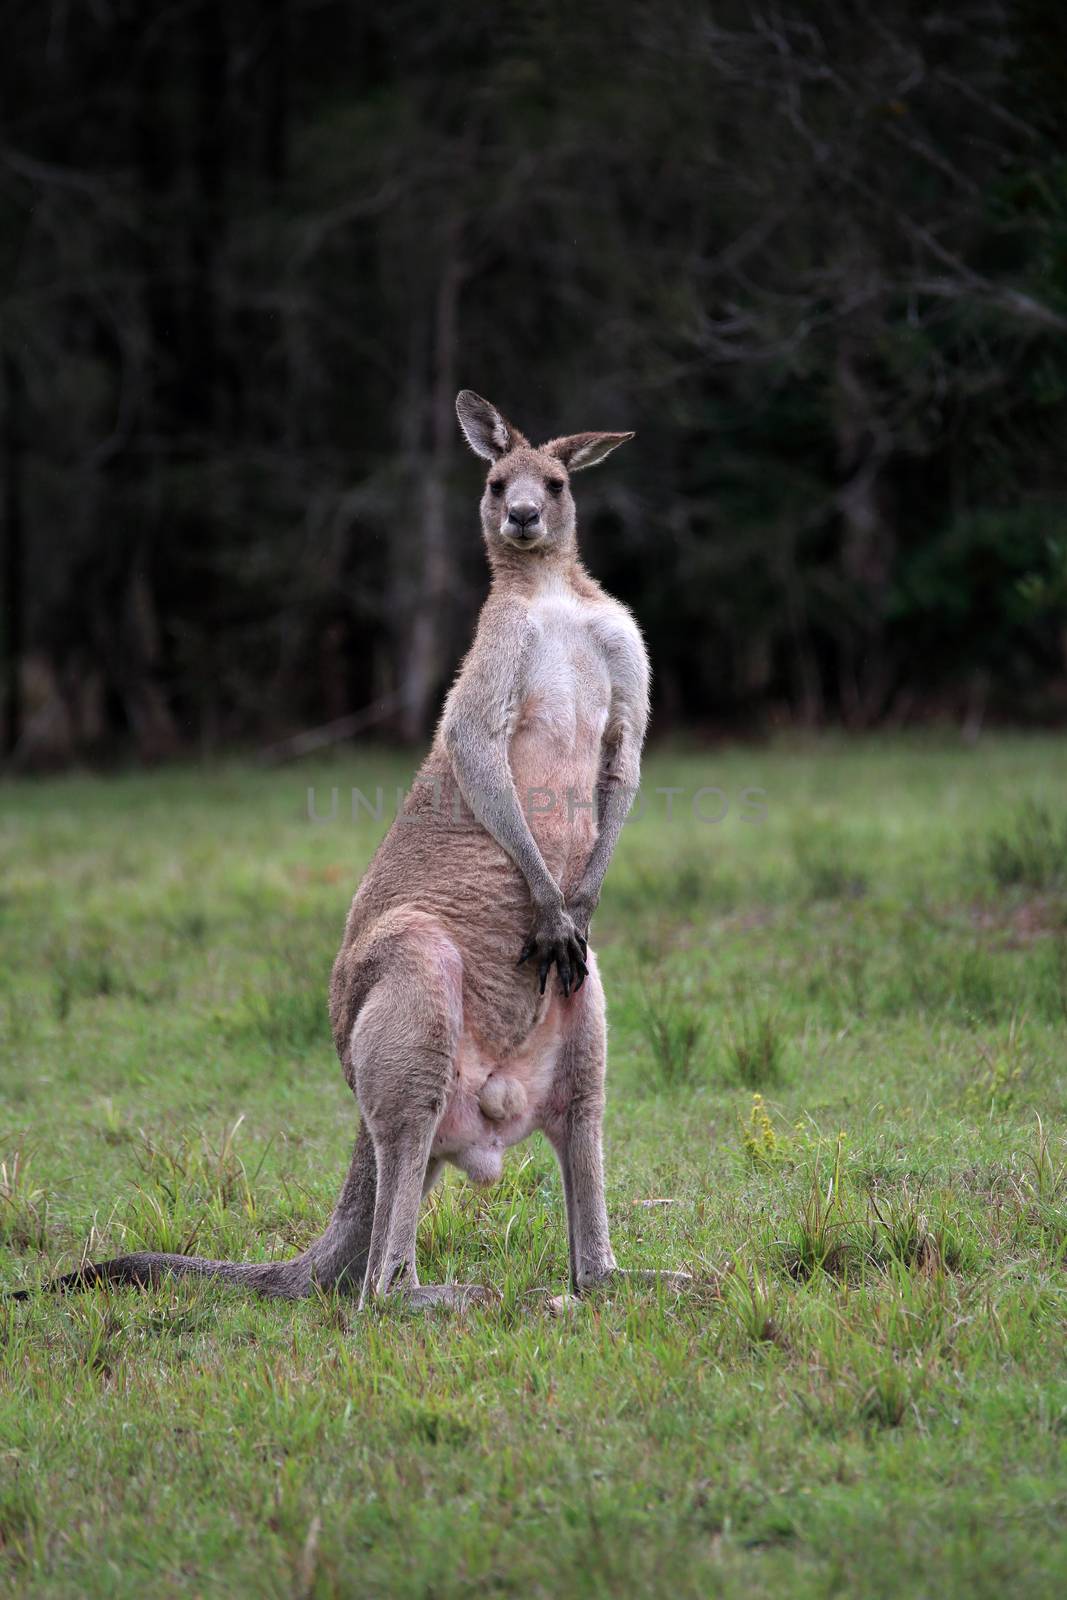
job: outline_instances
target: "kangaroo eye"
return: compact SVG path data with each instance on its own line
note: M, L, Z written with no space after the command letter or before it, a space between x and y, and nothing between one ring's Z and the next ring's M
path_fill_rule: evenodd
M556 496L561 494L565 486L563 479L554 478L547 480L547 487L550 493Z
M503 479L497 479L489 481L489 487L492 494L496 497L500 497L504 493L505 483Z

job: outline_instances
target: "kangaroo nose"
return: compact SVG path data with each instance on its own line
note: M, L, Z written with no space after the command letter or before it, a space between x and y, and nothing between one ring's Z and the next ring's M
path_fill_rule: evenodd
M536 522L541 514L538 506L530 502L516 502L509 507L508 520L523 530Z

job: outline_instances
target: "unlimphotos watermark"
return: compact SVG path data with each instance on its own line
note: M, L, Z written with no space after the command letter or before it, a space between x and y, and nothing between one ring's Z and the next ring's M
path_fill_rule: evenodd
M759 826L767 817L768 800L765 788L747 785L732 795L719 785L659 785L649 790L641 786L630 792L617 785L590 796L571 786L559 789L542 785L515 790L521 809L529 822L556 817L571 825L583 814L598 822L600 808L618 795L631 801L626 821L630 824L655 816L672 823L688 820L701 825L718 826L732 816L742 823ZM389 815L406 826L469 826L477 813L455 784L446 786L441 778L418 778L410 791L398 785L388 809L384 787L376 785L371 796L357 785L350 788L345 817L342 816L340 787L330 787L329 809L323 810L314 785L307 788L307 820L317 825L365 819L381 822Z

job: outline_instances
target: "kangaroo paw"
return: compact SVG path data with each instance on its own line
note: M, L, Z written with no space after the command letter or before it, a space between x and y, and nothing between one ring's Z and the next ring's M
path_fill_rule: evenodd
M404 1304L416 1309L424 1310L443 1308L463 1313L475 1305L486 1304L490 1298L483 1286L472 1284L447 1284L442 1285L419 1285L406 1288L401 1286L394 1292Z
M674 1293L682 1293L692 1282L692 1276L689 1272L651 1269L623 1269L615 1267L591 1282L582 1286L582 1292L631 1285L636 1288L660 1285Z

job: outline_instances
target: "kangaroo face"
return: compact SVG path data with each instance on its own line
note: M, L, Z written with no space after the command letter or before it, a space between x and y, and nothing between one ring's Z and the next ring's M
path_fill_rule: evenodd
M482 523L491 561L496 555L518 551L548 555L573 550L575 543L575 511L569 485L570 473L599 462L618 445L633 437L632 433L583 433L557 438L537 448L492 404L471 390L461 390L456 401L457 416L466 440L475 453L491 463L481 504Z
M557 457L526 447L520 447L510 451L495 463L488 474L480 508L484 534L490 549L499 544L523 551L542 551L567 545L573 542L575 515L567 471Z

